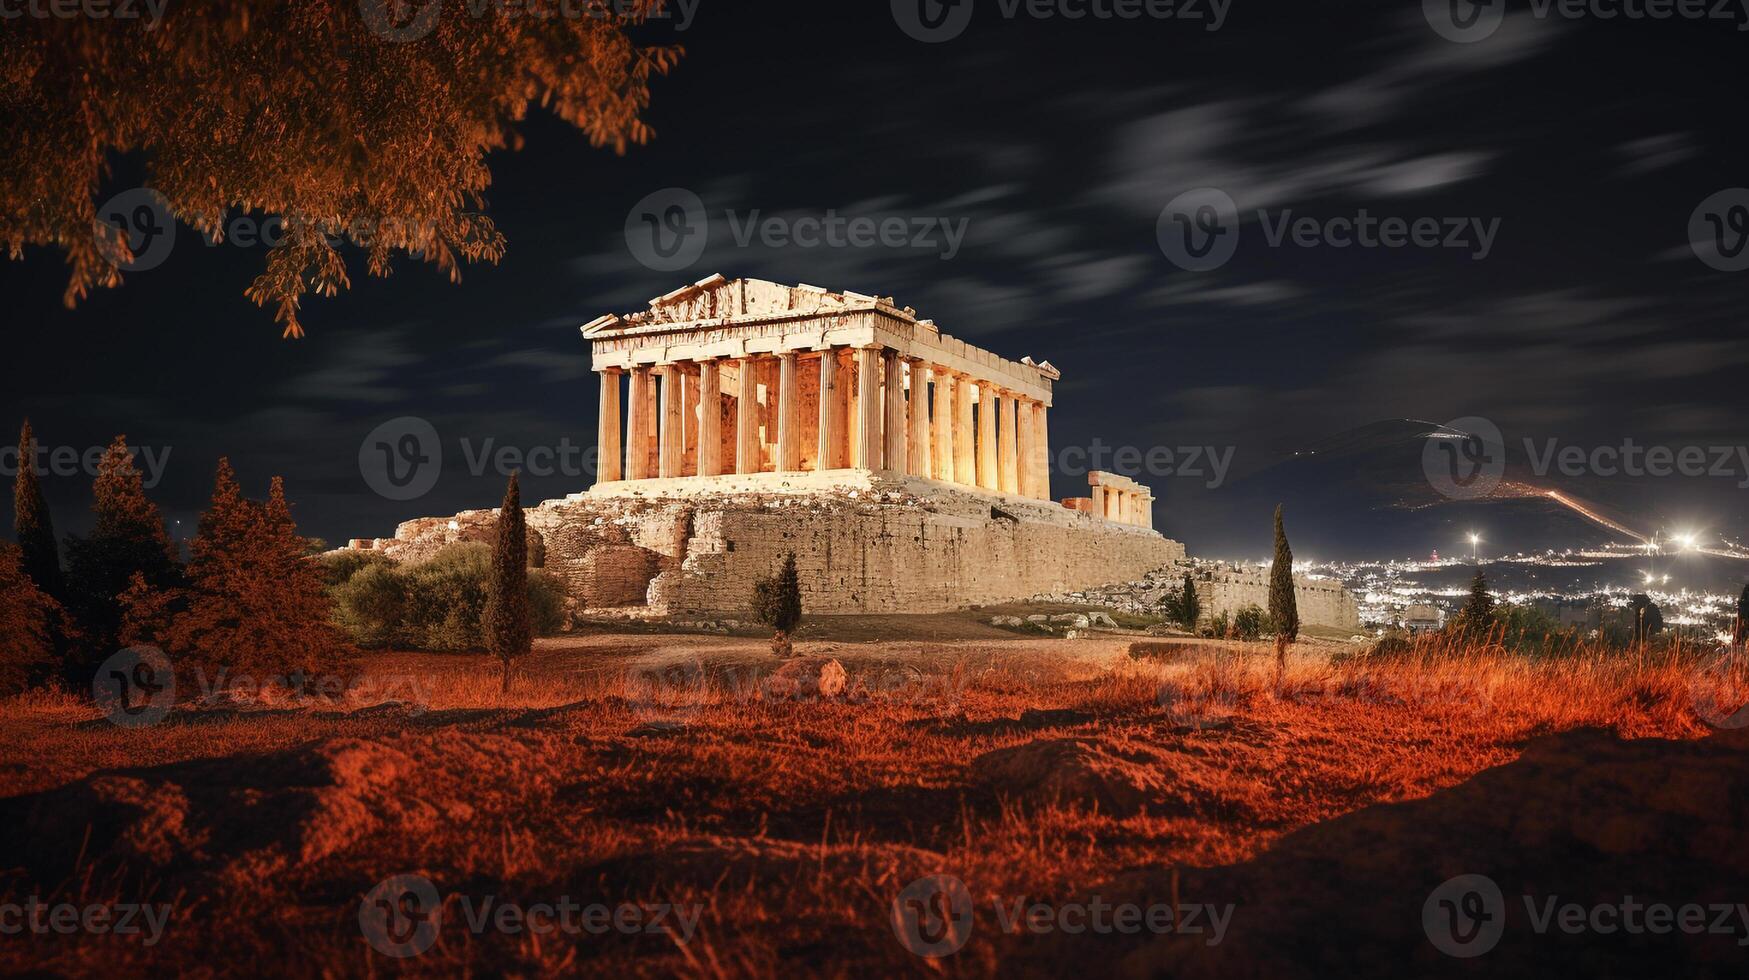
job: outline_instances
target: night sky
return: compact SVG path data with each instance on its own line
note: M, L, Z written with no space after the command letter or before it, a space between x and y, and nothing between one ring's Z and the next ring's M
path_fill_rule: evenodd
M1743 103L1749 10L1722 21L1539 18L1517 3L1490 38L1461 45L1433 31L1419 3L1231 4L1218 31L1206 0L1189 8L1202 19L1042 19L977 0L962 35L937 44L908 38L887 2L721 4L700 0L686 29L651 24L647 37L684 43L688 56L653 92L654 142L619 157L539 113L522 126L526 147L493 156L489 209L510 242L502 264L466 268L461 285L405 258L389 280L371 279L352 249L353 290L305 304L306 339L292 341L242 293L262 267L264 247L208 246L183 225L168 261L66 311L62 257L42 249L0 267L10 345L0 422L13 427L28 414L45 446L99 447L117 432L169 459L153 495L186 536L208 494L216 458L228 455L251 494L282 473L304 532L332 540L389 534L399 520L497 504L504 476L469 466L481 448L592 446L597 392L578 325L716 272L892 296L955 335L1011 358L1049 359L1063 371L1049 425L1053 446L1232 447L1234 478L1342 432L1384 419L1486 416L1508 434L1580 444L1742 445L1749 441L1749 344L1741 320L1749 273L1714 270L1690 247L1690 219L1705 198L1749 183ZM1492 225L1490 248L1269 246L1271 221L1352 217L1367 214ZM811 248L736 240L736 222L759 217L892 217L965 226L955 255L939 233L918 245ZM444 473L426 496L403 502L374 494L360 473L359 444L376 425L400 415L427 418L442 438ZM692 266L664 272L642 266L627 245L627 214L648 194L676 186L697 193L711 220L707 248ZM1156 222L1179 193L1218 187L1237 205L1239 243L1231 260L1210 272L1180 270L1162 250ZM1261 552L1267 518L1249 536L1196 520L1208 478L1143 474L1159 496L1155 525L1200 553ZM86 527L90 478L50 474L44 482L62 534ZM525 502L584 490L594 477L582 471L524 476ZM139 183L138 163L122 160L100 199ZM1733 480L1699 479L1710 498L1741 508ZM1085 492L1085 479L1057 473L1054 495Z

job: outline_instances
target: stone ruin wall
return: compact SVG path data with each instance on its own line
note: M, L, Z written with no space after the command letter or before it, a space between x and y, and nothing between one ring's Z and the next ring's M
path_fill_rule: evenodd
M1223 613L1232 616L1247 605L1268 609L1269 575L1267 570L1220 568L1212 570L1202 567L1192 572L1203 617L1218 617ZM1361 625L1356 598L1335 580L1314 579L1297 573L1294 577L1296 608L1302 623L1358 631Z
M787 551L795 551L805 610L819 614L936 612L1130 580L1184 557L1183 546L1143 528L1113 524L1051 504L1011 497L995 498L941 488L922 495L896 485L852 494L731 494L641 498L583 496L547 502L526 511L532 553L542 556L541 567L563 580L581 612L632 615L730 615L746 612L754 579L775 572ZM418 560L455 541L491 541L497 513L483 510L404 523L393 538L362 543L399 560Z

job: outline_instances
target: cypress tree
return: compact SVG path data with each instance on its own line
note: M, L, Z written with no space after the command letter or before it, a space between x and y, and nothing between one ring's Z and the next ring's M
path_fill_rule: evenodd
M780 657L787 657L794 651L789 637L803 616L798 576L794 552L789 552L777 575L759 579L754 583L752 607L756 620L775 629L772 644L773 652Z
M1194 630L1200 617L1200 603L1191 574L1187 571L1184 575L1177 610L1179 622L1188 629Z
M1278 505L1274 518L1274 558L1271 568L1268 602L1268 614L1276 632L1279 653L1281 648L1297 639L1300 626L1292 576L1292 553L1284 530L1282 505Z
M528 603L527 536L525 519L521 504L517 474L513 473L509 479L497 522L496 539L482 620L482 629L488 650L499 658L503 665L503 692L510 691L512 661L532 650L532 630Z
M121 620L120 596L137 573L150 588L169 588L179 583L178 552L166 529L157 507L145 496L142 477L127 447L125 436L118 435L101 458L93 487L94 526L88 537L67 540L68 570L66 585L68 599L86 639L86 657L100 660L114 649Z
M1454 622L1459 632L1475 635L1484 634L1492 629L1495 601L1488 588L1484 573L1478 568L1473 578L1470 593Z
M50 513L43 496L38 475L35 469L36 447L31 426L27 418L22 426L18 447L18 466L14 490L14 528L23 570L44 594L57 598L63 595L59 554Z

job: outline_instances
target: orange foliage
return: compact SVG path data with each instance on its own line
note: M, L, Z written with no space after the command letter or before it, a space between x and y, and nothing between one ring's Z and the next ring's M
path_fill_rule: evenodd
M86 18L17 17L0 34L0 199L0 238L15 259L31 244L63 249L71 271L64 299L70 307L94 288L120 284L120 266L135 259L124 234L99 219L94 201L113 153L142 155L149 185L163 195L173 216L216 240L228 210L282 216L286 230L246 295L261 305L273 304L287 336L300 336L299 304L306 291L329 297L351 283L333 237L345 236L365 249L369 273L386 277L395 252L420 258L458 280L460 261L497 261L505 241L483 209L487 152L518 143L513 126L536 101L585 132L592 144L620 151L652 135L640 116L648 105L650 80L676 63L679 47L635 45L626 30L659 9L661 0L632 0L583 17L533 18L491 3L476 17L464 5L432 4L437 20L429 35L399 43L374 30L370 15L384 5L302 0L205 0L169 6L155 25Z

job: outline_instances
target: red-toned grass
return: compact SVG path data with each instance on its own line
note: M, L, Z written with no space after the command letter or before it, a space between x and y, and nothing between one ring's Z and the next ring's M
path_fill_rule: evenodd
M893 895L916 876L943 871L962 878L978 903L1079 894L1131 869L1234 862L1254 855L1285 832L1375 803L1421 796L1516 757L1528 737L1587 725L1628 737L1698 737L1708 731L1695 699L1743 678L1706 672L1692 650L1610 654L1593 649L1533 661L1495 649L1429 641L1395 657L1367 659L1326 647L1296 647L1281 671L1268 647L1193 641L1130 652L1128 640L802 644L801 654L837 656L852 676L853 697L826 701L760 698L760 677L775 665L763 642L645 635L543 643L506 697L485 657L385 654L370 660L371 673L418 677L423 710L356 714L303 710L180 719L139 731L107 728L83 699L37 695L0 703L5 760L0 815L25 835L4 888L11 895L177 896L177 916L157 948L108 937L12 938L0 945L0 969L40 968L82 975L119 969L318 974L593 971L646 975L868 974L925 971L991 974L1013 946L996 928L981 928L960 955L933 967L901 946L887 922ZM407 871L429 876L448 898L446 923L460 921L459 896L702 903L696 937L474 935L452 924L433 949L412 961L390 961L365 945L356 922L360 896L380 879ZM115 771L189 801L178 818L141 816L89 789ZM980 757L1038 743L1088 771L1082 783L1024 778L1026 760L999 771ZM344 739L361 745L294 793L283 777ZM134 839L150 831L193 842L146 854ZM104 840L82 836L83 824L110 828Z

